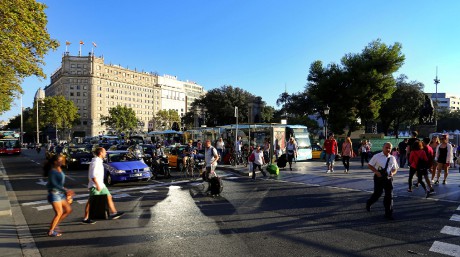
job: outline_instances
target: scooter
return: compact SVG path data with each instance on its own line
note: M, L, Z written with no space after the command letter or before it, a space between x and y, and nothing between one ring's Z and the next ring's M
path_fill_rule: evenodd
M166 178L170 178L171 177L169 165L169 161L167 156L166 155L162 155L160 156L154 156L152 162L152 167L151 165L152 171L152 179L154 179L158 177L160 175Z

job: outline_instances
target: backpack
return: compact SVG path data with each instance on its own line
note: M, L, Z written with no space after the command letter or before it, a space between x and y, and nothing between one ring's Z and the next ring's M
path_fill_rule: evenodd
M427 169L427 161L424 161L426 160L420 158L420 155L417 162L417 168L415 168L419 171L423 171Z

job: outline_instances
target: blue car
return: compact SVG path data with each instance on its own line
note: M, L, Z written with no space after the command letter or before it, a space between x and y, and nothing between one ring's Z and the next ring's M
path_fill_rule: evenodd
M107 155L103 165L104 165L105 181L108 185L112 185L119 182L139 181L142 180L147 181L151 179L152 175L150 168L144 163L142 159L140 160L131 154L127 151L123 150L117 150L115 151L107 151Z

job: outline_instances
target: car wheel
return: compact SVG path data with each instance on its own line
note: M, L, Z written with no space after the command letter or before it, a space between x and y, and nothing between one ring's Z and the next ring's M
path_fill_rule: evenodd
M107 184L109 185L113 185L114 183L111 176L108 174L106 180L107 180Z

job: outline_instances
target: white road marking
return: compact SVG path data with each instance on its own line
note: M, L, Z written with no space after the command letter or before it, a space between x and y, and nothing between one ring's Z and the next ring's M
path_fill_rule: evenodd
M460 215L456 214L453 214L451 218L449 219L452 221L456 221L460 222Z
M435 241L429 250L433 252L434 252L447 255L450 256L456 256L456 257L460 256L460 246L452 244Z
M40 185L46 186L47 182L48 181L44 181L41 177L39 180L39 182L35 182Z
M446 226L444 226L441 231L441 233L450 235L459 236L460 236L460 228L456 227Z
M117 199L126 197L130 197L130 195L125 193L124 194L120 194L112 195L112 198Z
M141 193L145 194L158 192L158 190L150 189L152 190L148 190L140 191Z

